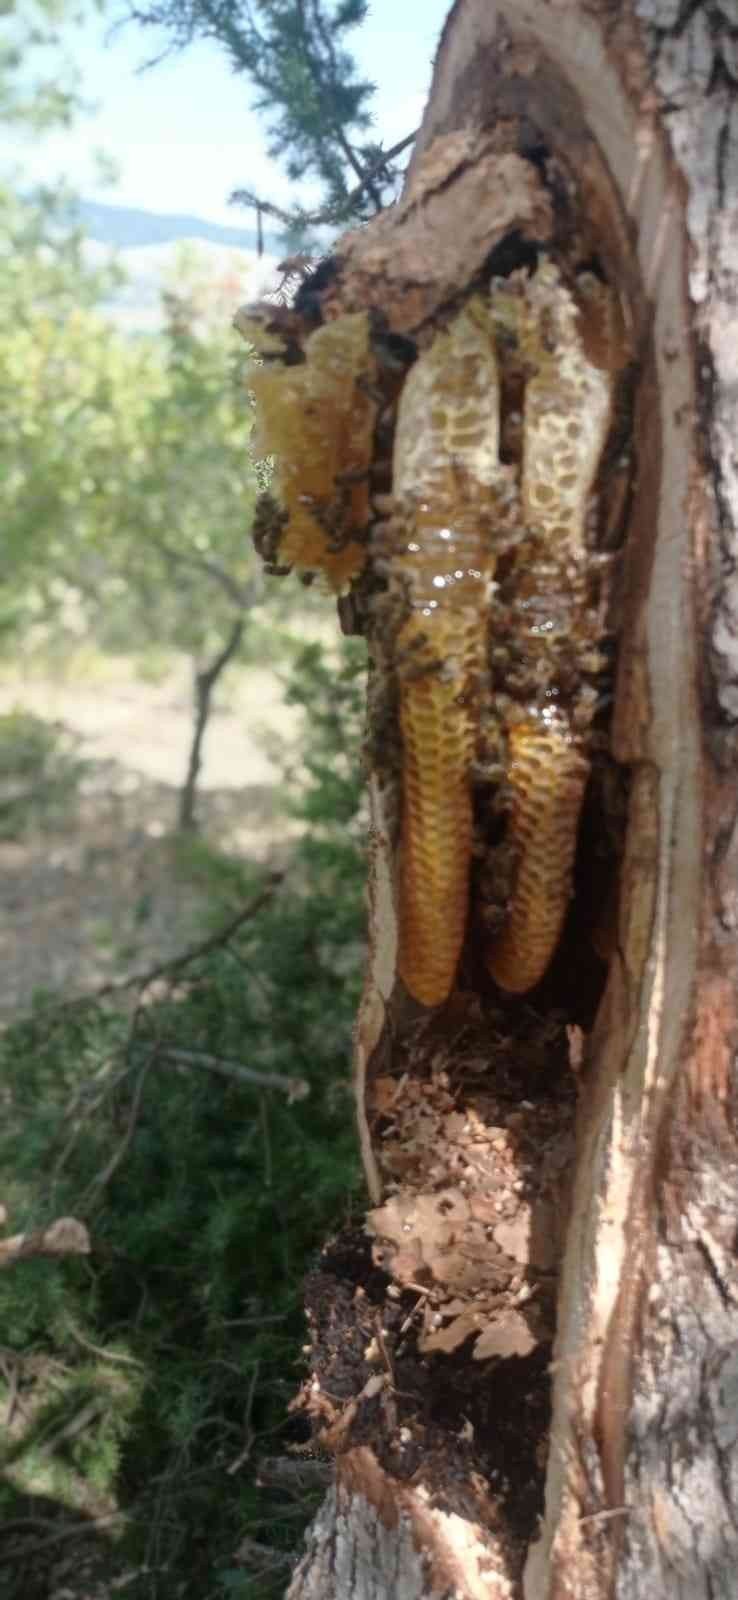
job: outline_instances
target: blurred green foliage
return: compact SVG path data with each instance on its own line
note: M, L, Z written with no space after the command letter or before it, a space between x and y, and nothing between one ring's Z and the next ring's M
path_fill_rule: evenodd
M55 675L88 653L139 661L143 672L166 673L175 656L190 658L193 688L234 638L233 662L275 662L285 651L291 623L308 613L320 615L321 600L296 584L265 583L250 538L254 501L269 469L250 455L251 403L248 385L249 349L229 326L238 270L227 266L215 281L192 248L181 249L163 299L164 325L155 333L132 337L115 328L103 308L120 274L114 265L99 271L89 265L69 194L49 188L29 194L0 166L0 520L3 530L3 569L0 584L0 656L17 670L40 667ZM53 114L43 85L20 96L13 92L19 57L16 47L0 54L0 91L27 129ZM18 39L39 38L34 0L23 0L14 17ZM41 1L41 13L56 17L56 8ZM32 68L24 64L24 81L33 84ZM193 794L187 815L197 811Z
M212 933L264 887L264 868L223 856L200 841L183 842L174 866L208 881L210 909L203 950L152 982L82 999L47 992L0 1034L0 1163L4 1228L13 1234L70 1214L87 1223L93 1241L90 1257L22 1260L0 1274L0 1520L0 1592L10 1600L124 1593L133 1600L276 1600L287 1580L273 1559L292 1556L313 1503L311 1491L259 1486L259 1463L305 1435L287 1409L302 1371L301 1279L320 1244L345 1215L360 1184L349 1077L350 1039L363 959L362 840L359 758L363 652L346 643L329 662L316 648L293 657L287 694L307 712L303 758L284 779L304 828L283 877L227 938ZM247 352L225 327L218 297L185 262L160 336L125 340L98 311L112 275L89 270L63 194L20 195L9 179L0 181L0 509L4 531L0 650L20 654L30 639L92 636L102 648L153 657L173 647L200 658L222 642L226 619L253 597L248 527L260 470L248 460ZM9 50L0 50L0 104L32 130L69 115L75 98L58 78L34 78L23 52L62 24L64 3L22 1ZM78 779L77 755L62 732L20 711L0 722L0 788L17 805L22 787L57 794ZM302 1100L244 1076L243 1071L306 1081ZM288 605L285 586L275 586L276 607ZM14 80L22 56L23 90Z
M69 1213L88 1223L94 1246L89 1260L29 1260L0 1275L1 1402L12 1414L2 1450L0 1512L10 1531L0 1563L0 1589L12 1600L46 1592L48 1554L36 1528L21 1523L41 1504L52 1529L67 1526L52 1516L111 1519L100 1557L103 1574L133 1573L125 1592L143 1600L233 1595L270 1600L283 1592L287 1573L234 1555L245 1536L274 1554L294 1552L314 1495L258 1486L259 1461L305 1436L286 1408L299 1383L305 1332L301 1309L301 1277L326 1236L347 1216L359 1179L349 1075L350 1038L363 958L363 833L359 763L363 654L352 642L332 665L310 648L295 667L287 693L306 707L304 761L294 793L294 810L309 823L283 879L259 911L223 942L143 992L62 1004L48 994L0 1037L2 1197L13 1233ZM233 1066L307 1081L310 1092L303 1100L228 1075ZM264 884L264 872L244 862L240 865L242 905ZM212 921L223 920L216 860ZM229 864L227 895L232 912L235 866Z
M73 9L68 0L12 0L2 6L3 29L0 38L0 125L35 137L49 127L56 128L70 124L79 108L78 76L66 50L65 27L72 17L82 18L87 9L81 0Z
M0 291L0 506L5 530L4 615L7 648L28 625L77 637L91 630L102 649L128 653L155 645L187 652L199 661L221 643L232 617L259 599L255 558L250 548L249 527L258 480L248 453L249 407L245 378L248 350L236 342L219 307L217 285L205 307L198 306L196 287L169 298L166 324L160 334L134 340L117 333L87 298L98 299L99 283L89 283L70 236L54 253L52 282L41 215L34 239L17 237L31 217L27 205L8 200L15 220L14 266Z
M66 730L18 707L12 712L0 716L0 838L15 837L28 826L29 821L49 821L66 806L75 794L80 780L87 767L86 761L80 756L78 741Z
M104 306L123 275L118 266L93 267L75 220L74 196L59 186L30 190L8 159L0 160L0 514L3 530L3 570L0 585L0 652L25 655L60 639L73 643L92 634L99 648L128 655L156 649L188 653L197 669L221 648L237 616L271 606L277 617L299 597L297 586L271 585L267 595L250 541L251 515L266 469L249 455L251 410L247 379L250 351L229 325L241 267L227 266L215 281L193 248L181 247L164 298L162 328L132 337L113 325ZM64 0L18 0L0 50L0 106L20 137L72 116L76 102L53 48L63 34ZM34 52L40 44L44 70L34 73ZM59 99L47 68L57 62Z

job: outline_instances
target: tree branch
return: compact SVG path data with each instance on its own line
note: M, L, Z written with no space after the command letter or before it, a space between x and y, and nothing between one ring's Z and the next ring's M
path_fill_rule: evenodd
M140 1070L126 1127L123 1136L114 1152L103 1169L97 1173L90 1183L85 1196L90 1196L96 1192L104 1189L114 1175L128 1151L134 1134L146 1079L155 1059L157 1047L154 1047Z
M252 609L258 597L258 581L252 578L243 586L217 562L205 557L191 553L179 552L158 536L149 535L149 542L170 562L203 572L220 586L229 599L242 610Z
M314 212L303 211L298 208L291 212L259 197L254 191L243 189L234 190L229 197L229 205L257 206L266 214L272 216L286 226L316 227L337 224L347 219L355 209L370 180L414 143L418 131L417 129L399 141L389 151L383 151L358 184L348 193L343 201L330 203Z
M187 949L179 955L123 979L112 979L89 993L76 995L70 999L54 1002L38 1009L37 1015L61 1013L74 1007L98 1002L110 996L138 987L143 991L158 979L177 972L194 961L228 943L241 926L254 918L273 897L286 876L283 871L273 870L268 875L265 885L244 908L212 935Z
M244 624L243 617L239 616L235 620L224 646L208 667L195 675L195 725L185 781L181 794L179 810L179 828L192 829L196 826L195 805L195 790L201 763L201 750L209 714L213 689L221 673L237 651L242 637Z
M368 175L363 169L362 164L340 123L334 121L333 129L334 136L347 161L360 181L360 191L367 190L378 213L382 208L381 193L373 186L371 170ZM332 39L325 25L320 6L313 1L311 12L313 25L326 53L333 82L340 82L340 76ZM308 59L310 63L317 89L321 91L323 81L322 75L308 54Z
M164 1047L162 1054L173 1061L189 1066L201 1066L232 1080L256 1085L265 1088L276 1088L285 1092L290 1103L304 1098L310 1093L310 1087L305 1079L273 1073L265 1073L247 1067L241 1063L205 1052L182 1049L174 1047Z

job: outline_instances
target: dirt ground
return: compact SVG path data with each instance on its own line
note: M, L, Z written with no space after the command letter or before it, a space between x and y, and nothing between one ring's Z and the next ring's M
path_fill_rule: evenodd
M192 724L190 679L184 664L156 685L139 680L130 664L122 662L99 682L79 683L17 677L0 682L0 715L20 709L60 724L78 738L86 767L74 800L42 824L32 822L18 835L0 839L0 1018L23 1010L39 987L74 994L109 979L138 971L185 948L202 930L202 911L212 893L212 879L195 864L185 871L171 841L179 788L185 772ZM200 782L201 837L220 850L263 863L278 860L294 826L278 812L281 755L295 749L300 730L299 713L284 705L282 686L274 672L254 668L232 673L208 726Z

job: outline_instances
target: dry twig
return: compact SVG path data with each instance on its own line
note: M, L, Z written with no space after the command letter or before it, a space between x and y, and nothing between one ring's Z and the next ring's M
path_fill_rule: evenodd
M88 1255L91 1247L88 1231L84 1224L71 1217L63 1217L44 1228L39 1228L0 1240L0 1268L8 1267L23 1259L36 1256Z
M290 1103L304 1098L310 1093L310 1087L305 1079L258 1071L228 1058L222 1058L203 1051L196 1051L166 1046L161 1053L164 1057L187 1066L200 1066L231 1079L256 1085L263 1088L275 1088L285 1092Z

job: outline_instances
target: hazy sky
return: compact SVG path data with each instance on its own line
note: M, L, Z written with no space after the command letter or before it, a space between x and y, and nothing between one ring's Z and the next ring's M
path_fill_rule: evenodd
M105 40L110 26L96 18L68 34L68 51L78 70L84 99L95 108L78 122L73 132L34 141L16 152L29 179L64 175L83 196L161 211L191 212L217 222L250 225L252 217L226 204L229 191L245 183L277 201L286 198L287 183L265 154L265 124L250 111L252 93L248 81L231 73L222 51L214 44L198 43L141 74L137 69L166 45L166 37L130 24ZM348 37L362 74L378 84L373 104L377 133L389 145L416 127L426 98L433 55L451 0L373 0L367 22ZM97 149L113 159L120 175L114 187L100 187L93 154Z

